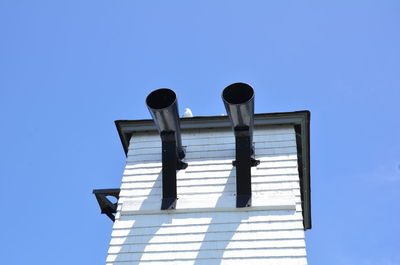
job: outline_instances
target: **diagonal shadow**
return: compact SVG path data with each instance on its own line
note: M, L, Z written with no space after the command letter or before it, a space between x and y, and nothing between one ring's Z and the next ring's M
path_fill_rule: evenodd
M214 260L214 264L219 264L219 263L223 257L229 243L239 226L242 221L243 212L236 212L236 218L234 218L235 222L230 222L222 223L217 222L215 218L211 219L206 232L205 231L205 236L198 251L197 255L194 261L194 265L204 264L205 259L208 259L207 263L212 264L210 260L210 250L212 250L212 260ZM226 182L220 198L217 202L215 207L219 208L223 207L222 197L227 196L228 190L228 186L227 184L230 178L235 178L235 169L236 168L232 167ZM236 182L234 182L234 186L236 186ZM231 198L235 200L234 196Z
M116 221L117 226L123 223L122 228L116 228L113 232L114 235L110 249L113 253L113 260L119 264L137 264L155 262L159 262L156 264L173 264L181 262L188 265L205 265L220 264L227 251L236 250L229 245L233 241L238 241L233 237L239 232L239 227L245 220L258 213L239 210L241 211L232 211L228 214L217 210L213 212L199 212L195 214L191 213L161 212L150 215L121 215ZM230 180L234 180L234 188L236 179L235 174L236 169L232 166L224 184L219 184L224 186L223 190L218 194L225 196L233 195L235 191L230 190L227 184ZM159 196L159 207L161 204L161 188L156 186L161 180L161 170L153 184L149 195L150 197ZM206 219L206 222L198 222L198 226L206 229L192 230L197 232L188 232L181 229L187 229L187 226L197 226L192 224L187 225L187 220L196 219ZM224 203L221 196L214 207L219 208L224 207ZM290 214L292 213L280 211L281 212L272 212L269 214L277 215ZM220 172L224 175L228 172L225 170ZM106 264L114 264L110 259ZM181 249L174 249L173 246L179 246ZM226 214L230 216L224 219ZM231 199L235 200L234 195Z
M112 239L110 243L109 255L113 255L113 260L107 259L107 264L111 264L115 262L131 260L135 262L132 264L139 264L146 247L151 240L151 236L155 234L159 228L160 224L157 222L149 222L148 216L142 215L131 215L120 215L118 219L115 221L112 234ZM148 188L150 192L142 197L152 198L159 197L159 204L161 207L161 188L157 187L161 180L162 177L161 168L157 177L152 186ZM143 204L138 211L142 210ZM132 255L127 253L135 253ZM130 198L125 199L129 200Z

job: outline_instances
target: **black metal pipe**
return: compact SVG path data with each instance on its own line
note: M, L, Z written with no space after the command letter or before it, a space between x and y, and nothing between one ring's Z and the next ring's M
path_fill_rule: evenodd
M181 135L180 130L180 121L178 111L178 106L176 94L173 90L166 88L162 88L153 91L147 96L146 100L146 104L149 110L157 128L160 134L164 132L174 132L177 149L177 154L179 159L183 159L185 155L182 145Z
M223 90L222 97L225 107L232 124L233 129L237 135L236 129L242 130L244 129L248 129L250 134L252 144L253 127L254 121L254 92L253 88L249 85L245 83L235 83L228 86Z
M251 183L251 167L259 165L259 161L254 158L253 136L254 114L254 90L250 85L243 83L235 83L228 86L223 90L222 97L226 110L231 121L235 137L236 151L236 160L232 162L236 169L236 208L251 207L252 190Z
M181 160L186 156L182 145L180 129L180 121L178 111L177 97L174 91L166 88L162 88L154 91L149 94L146 99L146 103L161 137L162 145L162 197L161 210L172 210L176 208L177 194L177 184L176 171L187 167L187 164Z

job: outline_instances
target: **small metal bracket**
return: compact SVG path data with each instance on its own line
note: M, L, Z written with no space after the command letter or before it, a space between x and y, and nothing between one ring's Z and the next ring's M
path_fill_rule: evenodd
M250 132L249 127L238 127L234 128L236 148L236 160L231 163L236 167L236 208L250 207L251 205L252 190L251 187L251 167L257 166L261 161L254 159L254 147L252 143L252 138Z
M177 198L162 198L161 210L174 210L176 207Z
M170 210L175 209L176 205L177 195L177 188L176 171L187 168L188 164L182 161L185 155L184 150L177 150L177 146L175 136L175 132L171 131L161 131L162 149L162 197L161 210Z
M120 189L97 189L93 190L93 194L94 194L100 207L101 211L102 214L106 214L114 223L115 219L115 215L114 215L117 211L118 200L119 198ZM116 197L117 201L116 203L112 203L107 197L108 196Z
M237 195L236 203L236 207L239 208L249 207L251 206L251 202L252 198L251 195Z

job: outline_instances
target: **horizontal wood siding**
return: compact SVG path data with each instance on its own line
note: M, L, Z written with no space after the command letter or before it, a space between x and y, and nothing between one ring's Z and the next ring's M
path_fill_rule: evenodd
M241 265L246 264L303 265L307 264L302 217L295 135L294 128L289 126L255 128L254 135L256 158L261 161L260 165L252 170L253 207L243 209L235 209L236 183L236 173L232 163L235 158L235 140L232 132L228 130L212 130L186 131L182 132L183 144L186 148L186 161L189 165L187 169L179 171L177 175L177 184L178 196L177 209L173 211L160 211L162 183L161 168L161 144L159 134L133 135L129 148L127 162L122 181L118 210L113 229L106 265L146 264L151 265L161 264L165 265L218 264Z

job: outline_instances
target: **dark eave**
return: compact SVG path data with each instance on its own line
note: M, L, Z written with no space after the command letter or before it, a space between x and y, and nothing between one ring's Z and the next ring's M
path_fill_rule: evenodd
M311 210L310 177L310 111L297 111L295 112L269 113L254 114L254 126L273 125L291 125L295 126L300 180L304 230L311 229ZM130 140L132 136L137 133L150 132L157 132L153 120L149 119L143 120L119 120L115 121L116 126L126 155L127 155ZM228 116L197 116L190 118L180 118L181 130L194 129L221 128L232 128Z

